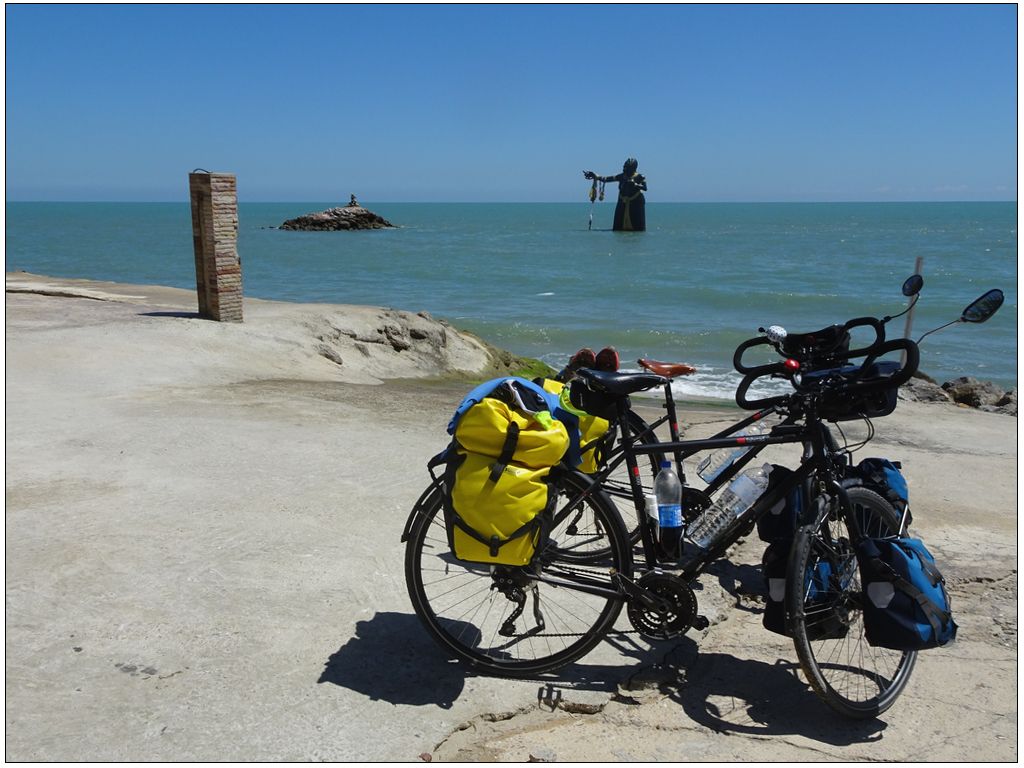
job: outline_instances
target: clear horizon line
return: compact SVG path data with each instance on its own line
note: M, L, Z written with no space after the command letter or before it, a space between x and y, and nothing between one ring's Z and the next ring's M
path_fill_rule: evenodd
M665 204L698 205L780 205L795 204L807 205L876 204L954 204L977 203L1018 203L1016 198L1009 199L953 200L913 199L903 200L877 200L869 199L847 200L704 200L669 200L647 201L651 205ZM372 200L365 204L396 204L495 205L590 205L590 201L558 201L456 200ZM115 204L189 204L189 199L124 200L114 199L77 200L73 199L5 199L6 203ZM302 200L239 199L238 203L267 204L304 204L308 203L323 204L331 201L314 199ZM348 203L339 202L342 207ZM605 201L607 205L615 201Z

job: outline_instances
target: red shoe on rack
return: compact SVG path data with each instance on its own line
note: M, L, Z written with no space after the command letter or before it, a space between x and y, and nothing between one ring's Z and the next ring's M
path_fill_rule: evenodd
M594 368L596 364L596 357L594 352L589 348L582 348L573 355L568 364L557 376L558 381L567 382L574 376L576 370L583 368Z

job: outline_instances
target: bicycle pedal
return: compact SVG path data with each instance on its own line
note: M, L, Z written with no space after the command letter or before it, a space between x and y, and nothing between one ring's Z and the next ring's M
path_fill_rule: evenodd
M710 624L706 616L698 615L694 617L691 627L700 631L708 628Z

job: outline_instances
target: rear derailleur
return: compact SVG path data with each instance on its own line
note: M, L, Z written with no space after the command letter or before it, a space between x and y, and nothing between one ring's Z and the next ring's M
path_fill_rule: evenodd
M525 610L528 590L532 597L535 627L529 631L529 635L541 632L545 629L545 621L540 608L540 598L536 582L532 579L521 569L506 568L499 566L493 570L491 589L501 592L515 607L498 630L498 634L504 637L512 637L516 635L515 623Z

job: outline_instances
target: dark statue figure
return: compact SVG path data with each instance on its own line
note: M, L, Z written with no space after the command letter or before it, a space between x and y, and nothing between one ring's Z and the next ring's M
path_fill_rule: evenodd
M584 178L602 183L614 181L619 182L619 193L613 221L613 231L645 231L645 198L643 192L647 190L645 177L637 172L638 162L633 158L628 158L624 163L622 173L612 176L600 176L591 171L583 171Z

